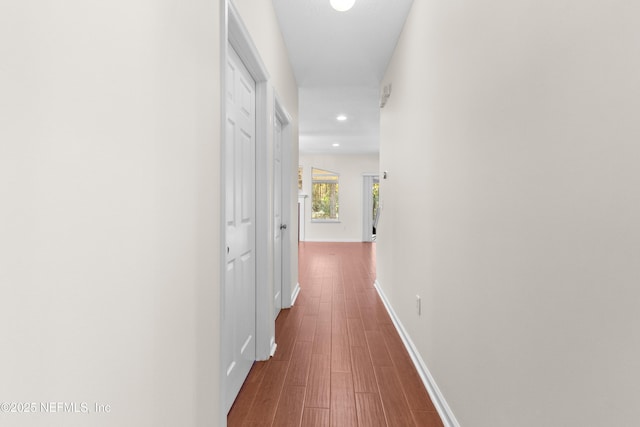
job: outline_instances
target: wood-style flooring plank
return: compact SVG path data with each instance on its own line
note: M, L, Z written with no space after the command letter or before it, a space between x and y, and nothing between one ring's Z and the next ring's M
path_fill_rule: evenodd
M331 321L318 321L316 326L316 330L313 343L313 354L321 354L330 355L331 353L332 332Z
M332 335L348 335L347 321L344 300L334 300L332 316L331 320L332 324Z
M423 427L445 427L441 420L437 412L429 411L412 411L412 415L416 426Z
M424 411L434 411L436 410L426 389L413 365L408 362L405 367L397 368L398 376L404 392L409 408L413 410Z
M244 424L249 425L270 425L275 415L283 386L285 377L288 367L288 362L284 361L274 361L268 364L266 371L260 385L258 392L257 392Z
M329 303L332 301L333 289L333 277L331 276L324 282L321 291L320 302L323 303Z
M307 341L297 341L295 346L286 376L285 384L288 386L306 386L311 361L312 343Z
M350 295L350 291L345 291L345 309L347 318L355 318L360 319L361 317L359 306L357 301L357 297L354 295Z
M313 342L314 337L315 333L317 320L317 316L304 315L303 319L295 339L298 341L308 341Z
M375 308L370 306L366 306L364 307L360 307L361 317L364 331L380 331L380 324L377 317L375 312Z
M384 325L382 332L390 355L399 377L410 409L420 411L434 411L436 410L420 377L410 357L393 325Z
M332 303L330 302L321 302L319 305L318 320L323 322L325 321L330 322L332 318Z
M388 352L386 343L384 337L381 332L377 331L366 331L365 334L371 356L373 366L394 366Z
M349 300L352 301L356 308L358 307L358 301L357 303L358 296L356 288L353 285L353 280L351 279L346 279L345 284L345 300ZM348 307L348 316L349 318L349 313L354 312L353 307Z
M399 379L396 371L394 367L383 366L381 367L374 367L377 382L381 385L379 390L383 407L387 418L387 422L390 427L405 427L414 425L413 419L411 414Z
M377 305L379 296L378 296L377 291L373 286L369 286L363 285L358 291L358 303L360 307L373 307Z
M331 353L331 372L351 372L351 360L349 339L347 334L332 334Z
M368 346L365 337L363 324L361 318L348 318L347 322L349 337L351 346L364 347Z
M332 312L333 316L340 315L340 317L346 317L346 313L345 300L344 295L340 294L334 294L334 297L332 301Z
M236 399L230 411L229 412L227 422L229 427L237 426L241 426L253 404L254 399L258 392L267 367L267 362L255 362Z
M378 387L374 370L371 361L368 348L366 347L350 347L351 354L353 378L354 382L354 388L356 392L378 392Z
M335 372L331 374L331 396L330 413L332 426L357 426L357 415L352 376L350 373Z
M294 319L294 315L291 314L291 310L282 310L277 319L276 320L276 336L277 350L273 357L277 360L290 360L295 342L295 337L297 333L297 326L293 326ZM291 320L291 323L286 321Z
M287 312L286 321L280 323L276 322L276 342L278 346L275 354L273 358L275 360L290 360L295 343L296 338L304 315L304 307L297 305L289 309L283 310L283 312ZM282 312L278 317L282 316Z
M322 282L325 278L324 274L323 276L318 276L312 277L312 281L308 284L309 296L309 297L314 299L315 302L316 297L319 304L319 299L321 295L322 287Z
M320 304L320 296L316 296L318 297L313 297L309 298L307 303L305 305L305 315L308 316L316 316L319 314Z
M387 425L381 401L378 393L355 393L358 422L358 426L365 427L386 427Z
M380 301L374 308L378 321L381 325L381 327L385 325L393 325L393 322L386 308L382 302Z
M330 409L312 408L305 408L303 413L302 426L307 427L330 427Z
M332 289L334 297L338 295L343 298L344 296L344 282L341 272L342 274L342 269L339 269L333 277Z
M307 392L305 400L305 408L330 408L330 356L319 354L312 354L308 380L307 385Z
M303 386L285 386L283 390L273 423L273 426L284 427L299 427L301 422L304 405L304 400L306 388Z

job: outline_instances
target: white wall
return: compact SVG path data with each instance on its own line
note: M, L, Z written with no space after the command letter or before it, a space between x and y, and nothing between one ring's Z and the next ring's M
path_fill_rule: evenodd
M299 158L299 165L303 167L303 193L309 196L305 200L306 205L305 214L305 241L354 242L362 241L363 205L363 173L377 173L379 166L378 154L359 154L329 155L301 154ZM328 170L339 174L339 222L311 222L311 171L312 167Z
M35 402L40 413L40 402L88 403L90 412L95 403L111 405L109 414L39 413L0 413L1 426L221 426L226 418L220 409L219 377L220 307L220 86L221 7L220 0L183 2L173 0L92 2L73 0L62 2L3 2L0 8L0 300L0 322L2 326L0 402ZM292 116L297 109L295 83L276 67L270 70ZM263 57L270 67L279 53L265 50ZM252 28L258 39L266 34Z
M640 419L638 375L640 371L640 230L639 165L640 155L640 3L618 0L606 2L575 0L558 1L492 0L483 2L426 0L416 1L382 85L393 83L393 92L381 115L380 170L389 170L389 179L380 183L384 209L378 229L378 279L461 425L474 427L549 426L575 427L634 426ZM415 308L415 294L423 297L423 314L419 318Z
M0 424L15 426L106 426L213 425L217 423L219 347L219 167L219 2L160 0L153 3L117 0L106 3L71 0L63 2L27 1L0 5L0 178L0 323L3 327L0 392L1 402L86 402L112 405L110 414L39 414L0 413Z

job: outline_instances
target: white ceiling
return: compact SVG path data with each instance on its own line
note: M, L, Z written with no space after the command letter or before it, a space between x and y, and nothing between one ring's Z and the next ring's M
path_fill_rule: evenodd
M353 8L346 12L337 12L330 5L328 0L273 0L282 32L299 88L299 125L301 153L378 153L379 139L379 86L413 0L357 0ZM342 123L335 119L341 113L349 118ZM333 147L333 143L339 143L340 147Z

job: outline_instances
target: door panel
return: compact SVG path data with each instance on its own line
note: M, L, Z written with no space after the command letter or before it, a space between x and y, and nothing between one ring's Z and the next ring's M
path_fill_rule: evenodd
M255 83L235 51L230 45L227 65L226 110L227 108L225 148L225 205L226 271L224 288L223 327L224 334L223 357L226 374L225 405L228 412L255 359L255 292L256 288L255 239Z

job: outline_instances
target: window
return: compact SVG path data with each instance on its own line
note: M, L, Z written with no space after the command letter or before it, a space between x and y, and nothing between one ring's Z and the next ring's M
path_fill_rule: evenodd
M339 190L339 175L333 172L316 168L312 168L312 220L338 221L339 217L339 202L338 198Z
M378 212L379 202L379 179L376 177L372 186L372 220L375 221Z

